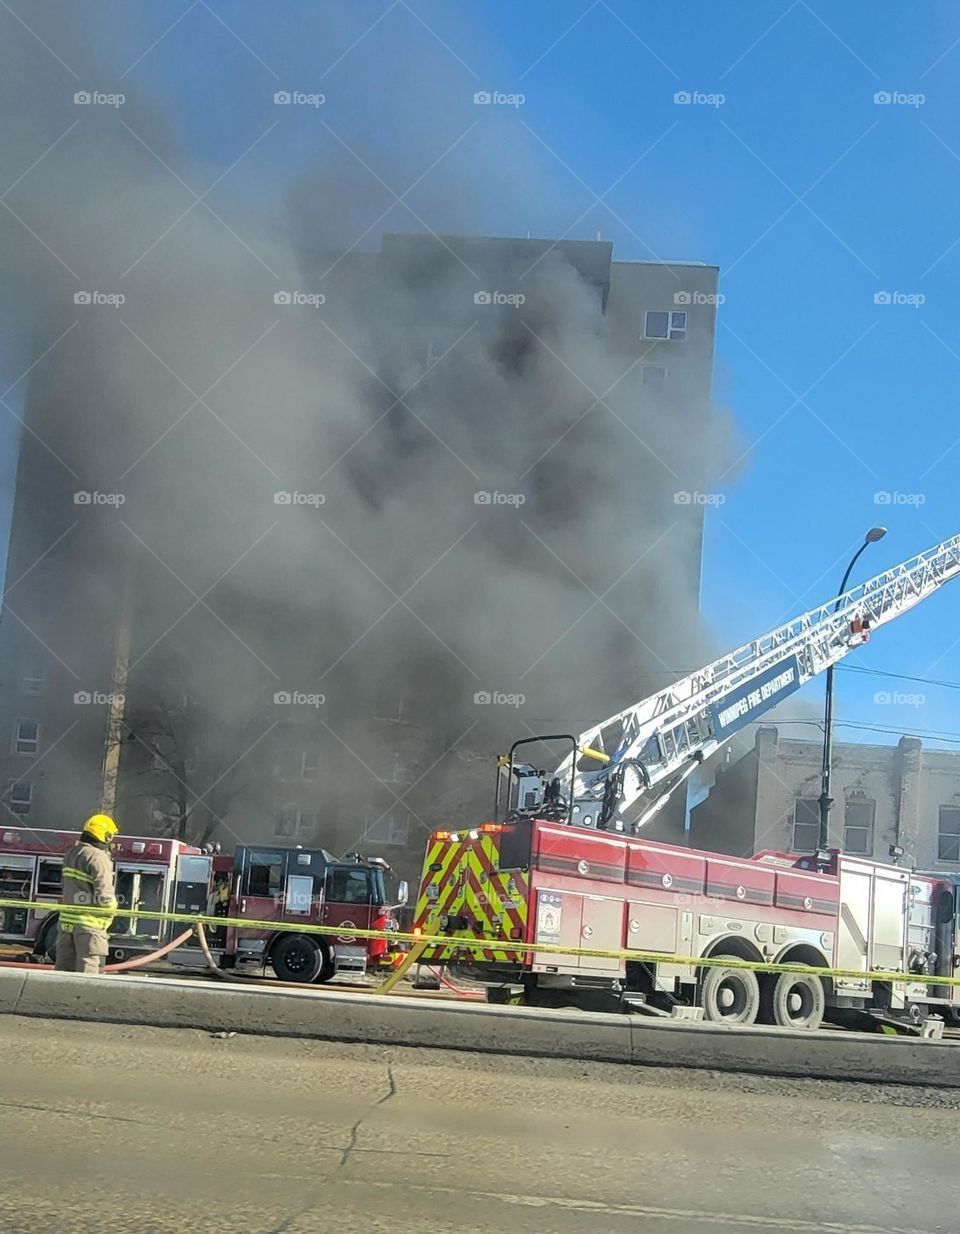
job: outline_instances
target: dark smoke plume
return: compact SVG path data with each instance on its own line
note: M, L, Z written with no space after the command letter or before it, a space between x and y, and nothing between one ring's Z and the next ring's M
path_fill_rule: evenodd
M422 776L404 803L425 826L474 818L487 807L491 767L478 759L535 730L572 731L668 683L672 671L708 658L695 615L696 522L673 499L678 490L705 491L729 461L726 420L677 385L664 399L639 384L631 345L606 327L595 290L561 244L525 273L522 255L477 276L471 244L451 237L511 231L520 219L559 235L576 214L518 123L478 127L465 77L412 28L391 28L364 50L305 132L303 115L272 106L270 80L255 76L264 103L233 157L278 119L301 127L272 132L209 199L216 218L179 181L201 193L223 170L187 153L176 102L131 73L122 109L74 106L75 80L24 34L0 52L4 181L14 181L79 117L81 121L21 181L0 218L6 370L15 376L59 338L22 384L25 421L12 575L48 554L8 597L50 651L49 669L64 691L108 688L126 585L132 636L123 799L131 812L150 778L143 748L167 728L190 728L177 764L195 797L217 782L194 814L194 834L272 834L283 779L305 743L322 750L313 791L321 841L343 847ZM113 90L123 56L154 34L126 5L79 17L73 4L32 8L30 21L90 87ZM300 166L266 204L259 180L273 142L301 142ZM99 760L98 735L85 726L63 740L80 784ZM335 45L343 22L303 9L303 28ZM488 284L525 295L523 305L476 305L475 292ZM73 303L81 288L125 295L120 306ZM439 159L403 209L378 179L402 190ZM75 493L121 494L122 505L76 505ZM325 297L323 305L274 303L278 291ZM524 696L518 706L474 703L485 691ZM283 694L324 695L324 703L275 704ZM384 243L390 231L420 234L415 247Z

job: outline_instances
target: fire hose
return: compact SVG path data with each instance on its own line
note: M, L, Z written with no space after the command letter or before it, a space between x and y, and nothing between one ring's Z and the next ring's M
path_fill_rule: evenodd
M105 966L102 971L107 974L123 972L142 967L163 958L185 943L195 931L193 926L157 950L114 964ZM48 962L33 963L25 960L17 961L0 961L0 967L6 968L35 969L46 969L53 970L54 966ZM201 937L201 944L209 958L206 940L202 936L202 927L198 924L196 928Z
M208 966L217 977L225 981L244 982L244 978L228 972L219 967L210 950L206 936L203 923L198 921L194 928L200 946Z

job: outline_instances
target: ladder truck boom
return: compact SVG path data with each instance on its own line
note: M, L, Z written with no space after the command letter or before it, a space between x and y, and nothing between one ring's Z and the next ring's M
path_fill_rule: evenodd
M960 573L960 538L959 534L853 588L744 645L580 734L553 778L540 776L543 792L529 791L539 774L528 768L510 767L529 790L517 797L531 810L553 802L555 816L565 813L573 824L613 830L639 830L669 799L673 792L701 762L726 743L735 732L868 640L871 631L903 614ZM561 786L573 784L570 801L563 801Z

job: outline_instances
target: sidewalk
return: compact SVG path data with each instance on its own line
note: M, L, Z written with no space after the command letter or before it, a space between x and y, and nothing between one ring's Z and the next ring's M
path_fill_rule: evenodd
M951 1042L821 1031L813 1033L759 1027L743 1028L647 1019L635 1016L491 1006L396 996L356 995L338 991L253 988L127 975L93 978L49 972L21 972L0 969L0 1014L280 1036L552 1058L564 1058L823 1079L858 1080L960 1089L960 1044Z

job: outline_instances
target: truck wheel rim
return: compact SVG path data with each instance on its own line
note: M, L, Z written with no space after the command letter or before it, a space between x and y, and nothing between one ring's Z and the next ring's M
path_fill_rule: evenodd
M784 995L783 1005L786 1019L791 1023L803 1023L809 1020L814 1010L814 1000L813 993L808 983L801 981L790 986Z
M748 1002L746 988L742 979L736 974L730 974L717 986L716 1002L722 1019L739 1019L746 1010Z

